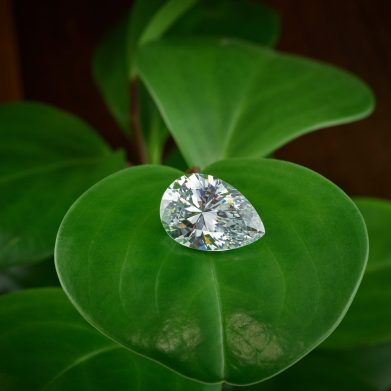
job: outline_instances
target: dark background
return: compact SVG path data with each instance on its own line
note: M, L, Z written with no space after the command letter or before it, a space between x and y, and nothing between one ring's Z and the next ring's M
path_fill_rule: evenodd
M374 114L369 118L353 124L325 129L299 138L277 152L277 157L296 162L311 168L326 176L352 195L367 195L391 198L391 48L391 0L270 0L266 2L276 9L282 17L282 33L277 49L292 52L328 62L344 68L358 75L372 87L377 99L377 106ZM123 137L104 105L93 82L90 69L91 59L95 46L109 29L128 8L131 1L120 0L102 1L74 0L61 1L47 0L0 0L0 100L5 101L22 98L46 101L68 110L84 118L97 128L114 147L120 145Z

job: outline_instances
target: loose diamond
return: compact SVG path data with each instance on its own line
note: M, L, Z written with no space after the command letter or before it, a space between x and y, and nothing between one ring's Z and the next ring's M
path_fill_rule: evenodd
M189 175L185 175L174 181L167 189L163 195L160 207L160 215L163 226L169 235L180 244L195 249L209 251L223 251L238 248L249 244L261 238L265 232L263 224L256 210L246 198L235 188L222 180L209 175L194 173Z

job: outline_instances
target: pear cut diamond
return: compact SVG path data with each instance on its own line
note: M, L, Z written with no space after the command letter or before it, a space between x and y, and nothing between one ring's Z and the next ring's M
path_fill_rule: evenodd
M246 198L235 188L222 180L209 175L198 173L181 176L170 185L163 195L160 207L160 215L163 226L169 235L177 242L187 247L207 251L223 251L238 248L249 244L261 238L265 232L264 226L256 210Z

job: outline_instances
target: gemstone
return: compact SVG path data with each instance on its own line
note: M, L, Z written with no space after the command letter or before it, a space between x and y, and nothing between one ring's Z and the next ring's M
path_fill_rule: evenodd
M173 181L163 195L160 207L160 216L163 226L171 238L184 246L199 250L210 251L226 251L247 245L261 238L265 232L264 226L257 212L245 196L232 186L219 178L199 173L187 174Z

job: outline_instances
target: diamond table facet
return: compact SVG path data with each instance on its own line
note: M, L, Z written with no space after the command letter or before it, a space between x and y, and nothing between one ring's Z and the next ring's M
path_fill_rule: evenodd
M264 226L256 210L247 199L235 188L222 180L209 175L194 173L189 175L185 175L172 182L163 195L160 207L160 215L163 226L169 235L179 243L187 247L207 251L225 251L241 247L250 244L262 237L265 232Z

